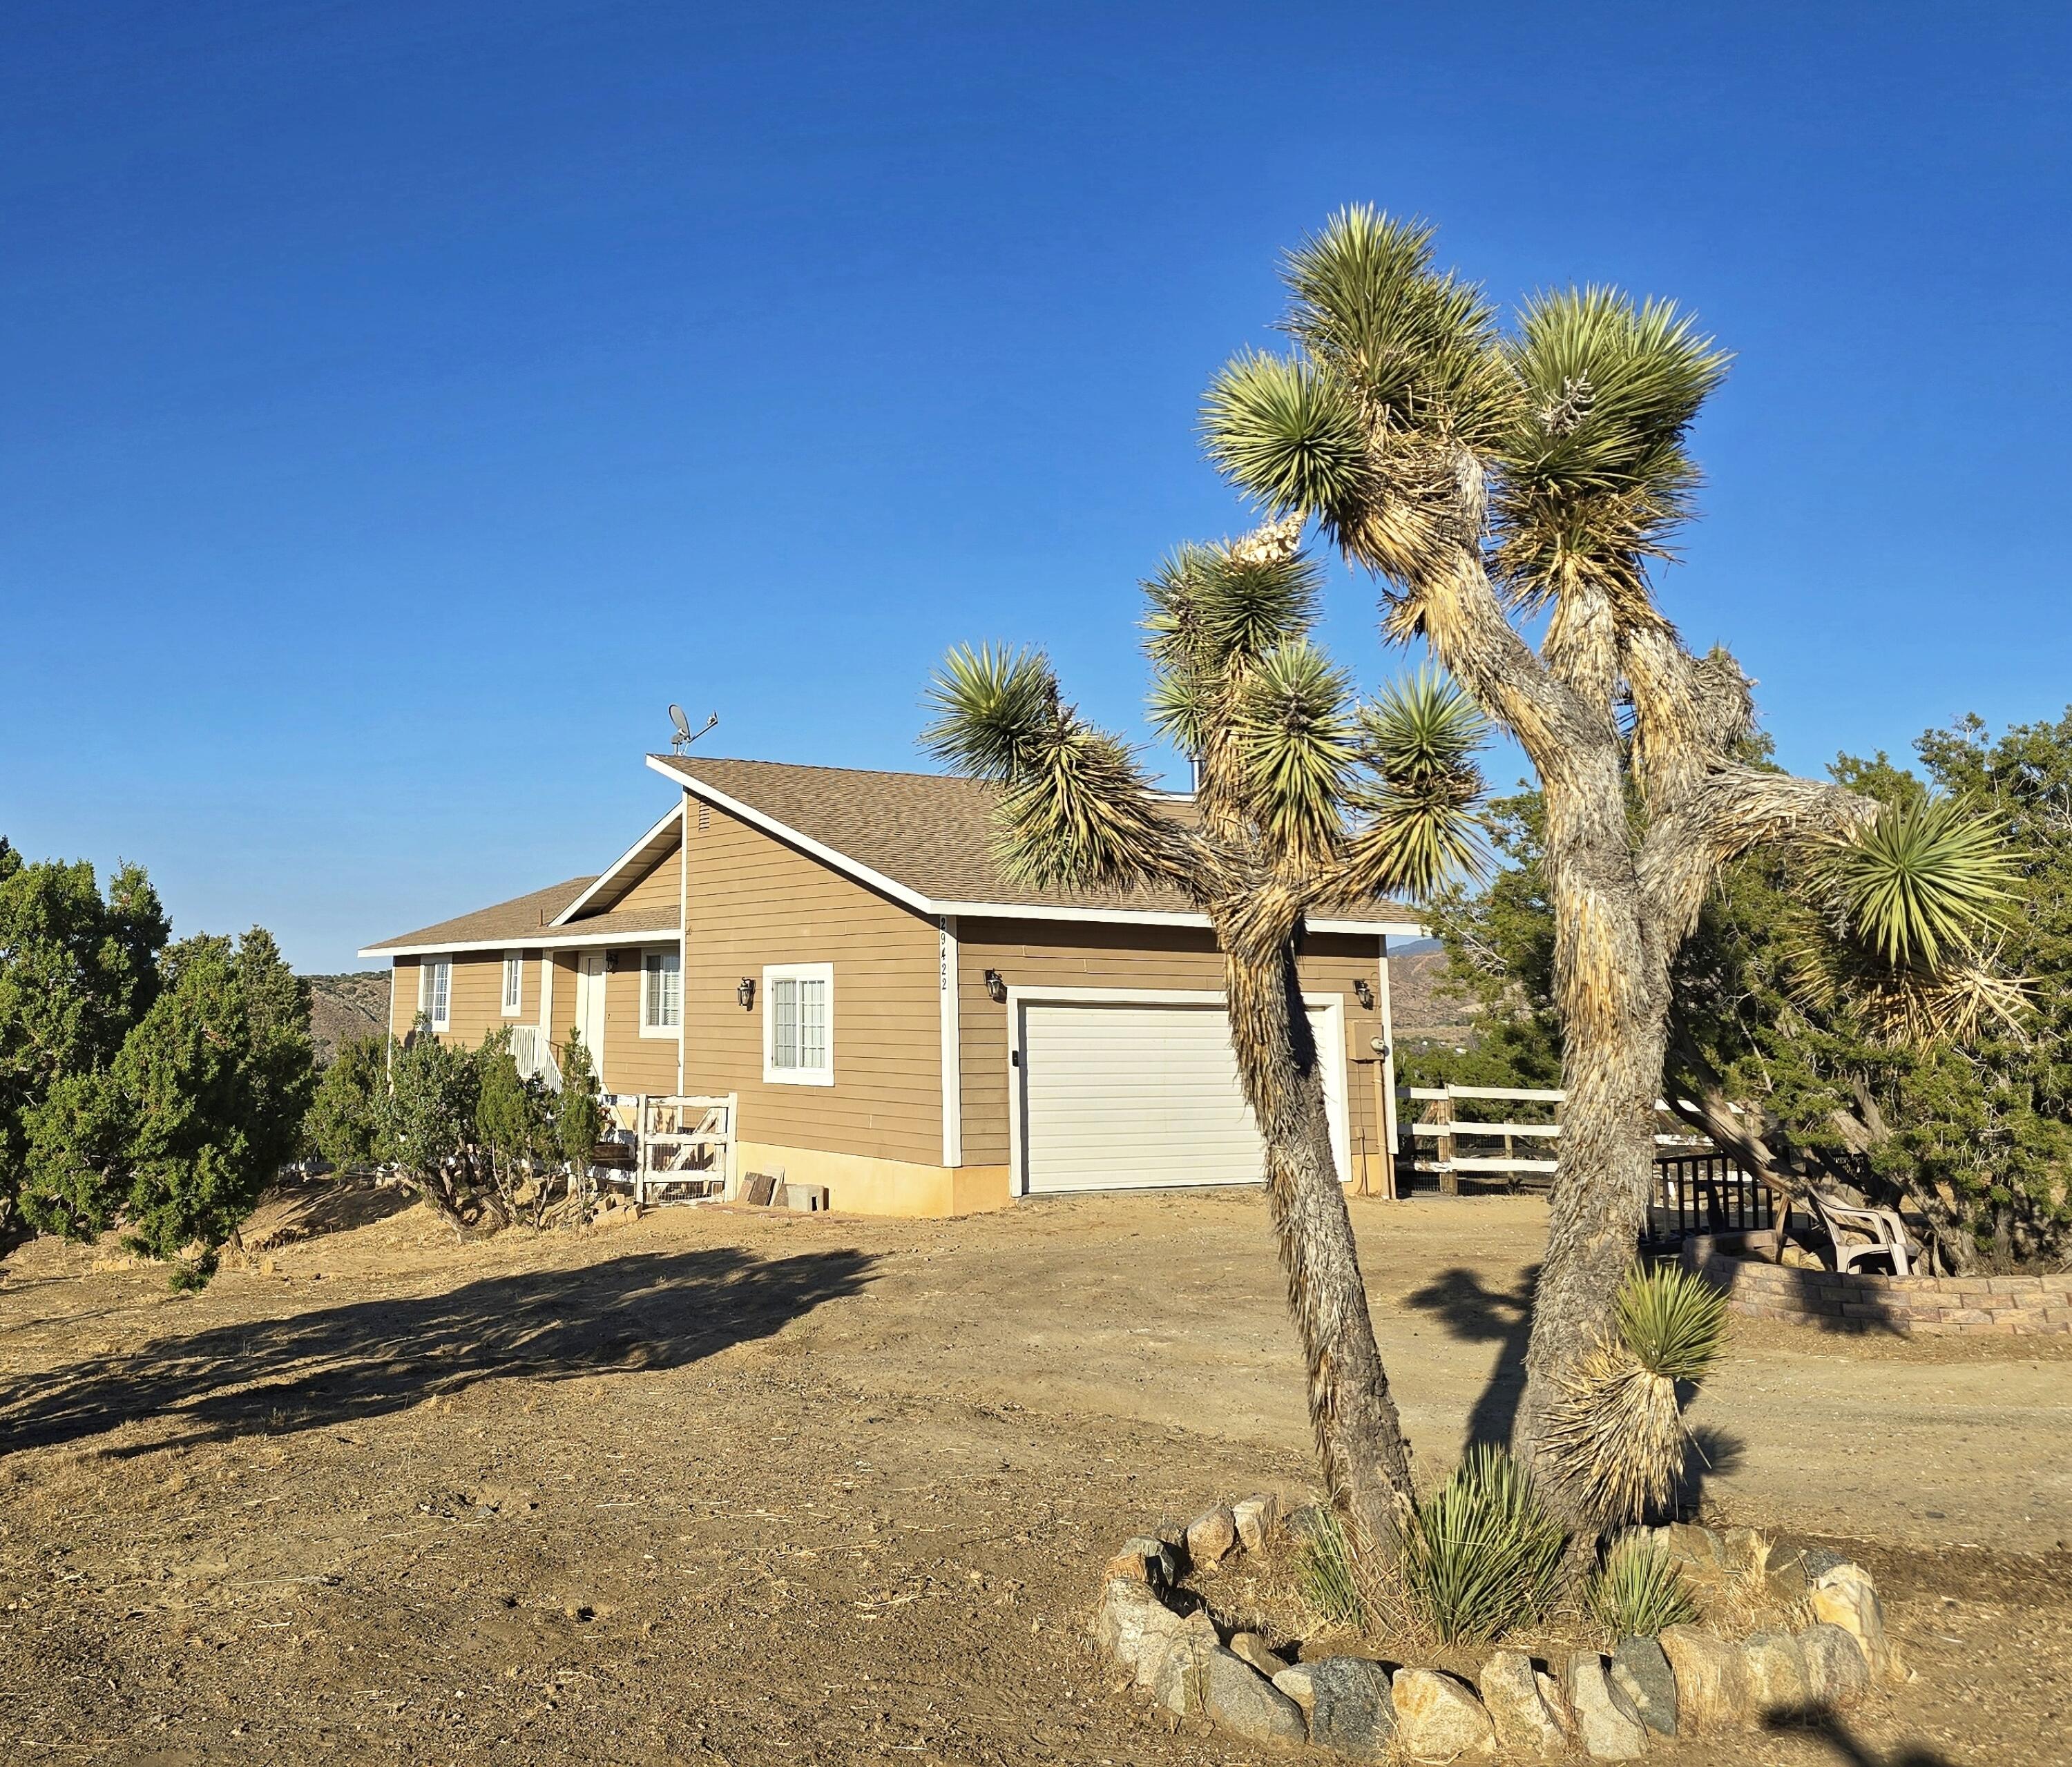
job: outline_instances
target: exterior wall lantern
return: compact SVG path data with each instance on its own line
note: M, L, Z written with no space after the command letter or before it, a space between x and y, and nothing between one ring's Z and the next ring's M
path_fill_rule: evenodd
M1004 1004L1007 997L1007 985L1002 975L997 969L989 968L983 972L983 981L989 999L996 1003Z
M754 978L743 976L740 980L736 990L737 999L743 1010L752 1009L756 987Z
M1375 1005L1375 997L1371 986L1364 977L1355 979L1354 991L1360 1005L1364 1009L1371 1010Z

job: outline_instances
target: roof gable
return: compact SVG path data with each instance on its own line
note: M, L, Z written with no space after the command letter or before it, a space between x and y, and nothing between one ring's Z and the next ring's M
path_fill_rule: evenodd
M671 808L602 873L598 875L563 909L553 923L557 926L575 924L618 907L661 864L676 852L681 841L681 802Z
M1009 881L995 856L995 787L964 777L675 755L650 755L648 765L693 792L800 844L823 859L923 913L997 911L1112 918L1200 917L1191 900L1171 887L1132 890L1038 890ZM1344 924L1409 932L1416 930L1411 910L1376 902ZM1192 800L1175 799L1176 814L1187 815Z

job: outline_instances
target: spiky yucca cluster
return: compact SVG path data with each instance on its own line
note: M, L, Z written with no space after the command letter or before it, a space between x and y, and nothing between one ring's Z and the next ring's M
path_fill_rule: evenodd
M1519 655L1454 605L1461 573L1479 575L1513 613L1547 613L1538 663L1605 715L1622 680L1632 700L1631 770L1652 808L1692 788L1753 725L1745 684L1729 658L1692 659L1654 602L1647 571L1672 551L1700 481L1689 431L1730 360L1688 313L1600 286L1548 290L1527 298L1507 327L1478 290L1438 264L1429 224L1358 205L1338 212L1285 259L1287 352L1240 354L1208 388L1201 413L1207 450L1231 483L1278 516L1314 520L1324 537L1388 582L1387 631L1397 639L1425 636L1491 716L1511 723L1530 750L1558 740L1533 698L1516 693ZM1951 805L1888 812L1849 835L1837 828L1832 803L1802 824L1808 845L1825 836L1830 863L1811 884L1806 987L1848 1001L1880 1038L1917 1043L2017 1019L2028 989L1999 971L1984 935L2004 901L2004 878L1984 824ZM1759 777L1741 782L1747 827L1725 820L1721 865L1799 816L1766 799ZM1605 992L1607 973L1585 964L1570 981L1585 1001Z
M1615 1539L1583 1586L1584 1606L1611 1643L1629 1638L1655 1636L1668 1626L1691 1623L1698 1617L1697 1609L1682 1574L1657 1542L1644 1532L1633 1530Z
M1581 1357L1560 1383L1559 1403L1541 1445L1581 1510L1605 1524L1636 1522L1667 1503L1684 1468L1688 1436L1677 1384L1700 1382L1725 1346L1725 1295L1702 1278L1672 1266L1636 1268L1621 1288L1615 1334Z
M1803 1002L1828 1011L1846 1004L1875 1038L1891 1044L1920 1045L1942 1037L1971 1038L1992 1022L2014 1025L2029 1001L2032 984L2000 969L1991 940L1992 927L2015 898L2013 865L1990 828L1959 799L1926 795L1885 807L1852 833L1828 842L1819 853L1789 935L1790 985Z
M1294 1559L1293 1580L1297 1596L1311 1613L1324 1624L1355 1631L1366 1629L1372 1618L1365 1591L1365 1571L1343 1523L1334 1511L1320 1508L1305 1516Z
M1153 725L1202 764L1201 824L1176 823L1128 746L1064 702L1050 660L1039 651L984 647L952 650L930 691L934 720L922 738L930 751L960 771L1001 785L1000 858L1012 878L1038 887L1178 885L1206 902L1234 892L1233 858L1266 864L1291 902L1341 906L1393 890L1424 893L1480 865L1479 773L1474 761L1488 724L1451 681L1429 669L1365 705L1355 701L1351 680L1311 638L1322 577L1289 532L1273 524L1238 543L1180 547L1146 584L1145 650L1154 670L1149 707Z
M1449 1480L1417 1506L1404 1525L1399 1569L1413 1616L1434 1638L1443 1642L1482 1642L1497 1638L1520 1621L1543 1612L1556 1590L1567 1535L1540 1502L1529 1471L1505 1449L1477 1444Z

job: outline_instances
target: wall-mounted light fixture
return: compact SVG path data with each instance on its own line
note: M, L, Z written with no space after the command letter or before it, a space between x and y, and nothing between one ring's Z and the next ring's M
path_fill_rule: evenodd
M1371 1010L1375 1005L1375 997L1371 986L1364 977L1355 979L1354 990L1359 1004L1363 1009Z
M983 972L983 980L989 997L996 1003L1004 1003L1007 997L1007 985L1001 972L997 969L988 968Z
M737 999L742 1009L748 1010L753 1008L756 984L753 977L743 976L740 980L736 990Z

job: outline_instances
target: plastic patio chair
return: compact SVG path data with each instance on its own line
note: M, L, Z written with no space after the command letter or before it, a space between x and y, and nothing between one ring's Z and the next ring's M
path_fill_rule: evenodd
M1836 1272L1847 1273L1864 1260L1882 1259L1889 1263L1893 1275L1905 1276L1912 1273L1913 1245L1899 1214L1893 1210L1848 1205L1809 1190L1807 1198L1832 1244Z

